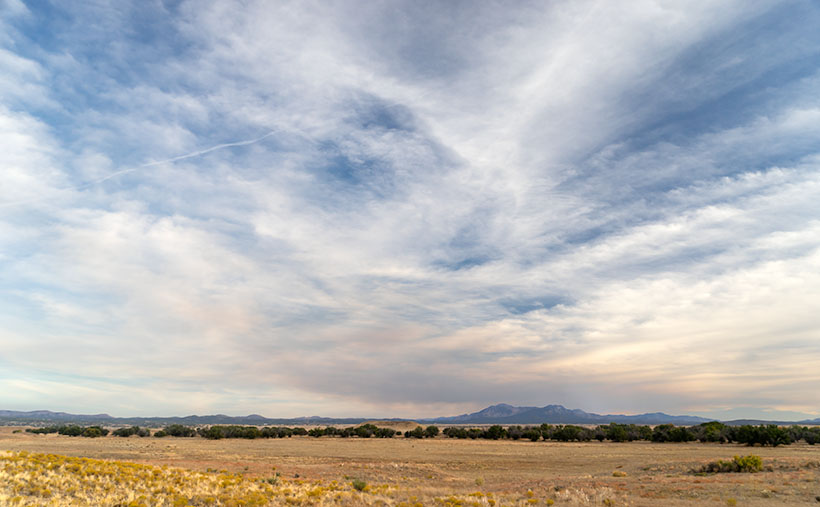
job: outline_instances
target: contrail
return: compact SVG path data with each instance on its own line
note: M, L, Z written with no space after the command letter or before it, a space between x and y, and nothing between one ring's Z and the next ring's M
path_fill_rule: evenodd
M136 171L143 168L172 163L177 161L195 157L225 148L239 146L244 146L256 143L274 134L277 131L272 131L262 136L249 140L227 143L218 145L205 149L167 159L146 163L136 167L122 170L108 175L99 179L87 182L77 188L81 188L97 184L105 181L120 175Z
M80 184L75 186L59 189L59 191L72 190L81 190L93 186L124 174L134 172L149 167L172 163L182 160L199 156L225 148L255 144L269 137L278 131L274 130L262 136L253 139L221 144L193 152L162 160L145 163L138 166L114 172L103 177ZM33 198L31 199L7 203L0 203L0 207L7 207L45 200L45 198Z

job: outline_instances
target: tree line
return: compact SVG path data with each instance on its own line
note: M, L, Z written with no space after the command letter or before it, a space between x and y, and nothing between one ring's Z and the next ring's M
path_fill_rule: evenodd
M435 438L440 433L449 438L468 439L552 441L600 441L623 442L640 441L665 442L713 442L768 446L786 445L802 440L811 445L820 442L820 427L806 427L797 425L782 427L772 424L729 426L719 422L708 422L695 426L676 426L672 424L664 424L653 427L642 425L612 423L591 428L574 425L504 426L493 425L486 428L448 427L441 431L434 424L426 427L419 426L403 433L405 438ZM402 434L398 431L369 424L354 427L338 428L331 426L320 428L261 427L234 425L217 425L195 428L177 424L172 424L152 434L156 437L200 437L212 440L238 438L248 439L267 438L285 438L295 436L356 438L392 438ZM100 437L108 435L110 431L99 426L60 425L41 428L28 428L27 432L38 434L56 433L69 436ZM122 437L138 436L147 437L152 435L150 429L133 426L114 430L111 435Z
M820 441L820 427L805 427L796 425L783 428L773 424L729 426L719 422L709 422L694 426L676 426L672 424L665 424L652 427L644 425L610 423L592 428L570 425L510 426L506 428L499 425L481 428L448 427L443 430L443 434L451 438L468 439L510 439L514 440L528 439L534 442L541 440L565 441L589 441L593 440L619 442L637 441L641 440L656 442L687 442L698 441L703 442L740 443L750 445L768 445L772 446L785 445L802 440L812 445Z
M310 434L307 429L299 427L294 428L284 427L262 427L235 425L215 425L204 427L193 428L177 424L172 424L155 433L154 437L191 437L200 436L204 438L213 440L239 438L247 439L268 438L285 438L293 436L302 436Z
M48 434L55 433L70 436L80 436L92 438L107 436L109 434L109 430L98 426L87 426L87 427L76 425L58 425L41 428L30 428L26 429L27 432L37 434Z

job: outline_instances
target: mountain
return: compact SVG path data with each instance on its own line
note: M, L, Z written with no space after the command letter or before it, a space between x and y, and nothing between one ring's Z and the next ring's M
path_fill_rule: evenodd
M73 414L62 412L54 412L46 410L30 411L25 412L21 411L0 410L0 417L7 425L14 422L23 423L84 423L158 425L175 423L184 424L264 424L267 419L257 415L234 417L222 414L202 416L195 415L180 417L128 417L124 418L114 417L107 414L96 414L92 415L80 414Z
M375 418L332 418L315 416L292 418L269 418L256 414L245 416L231 416L223 414L207 415L202 416L196 415L173 417L114 417L107 414L96 414L92 415L76 414L43 410L25 412L21 411L0 410L0 424L10 425L14 424L18 425L52 423L98 424L117 425L136 425L154 427L159 427L171 424L179 424L191 426L224 424L249 425L305 425L358 424Z
M460 424L539 424L543 423L562 424L604 424L612 422L621 423L646 424L663 424L694 425L712 420L695 416L673 416L658 412L635 415L601 415L593 413L589 413L579 409L568 409L560 405L548 405L544 407L517 407L506 404L498 404L473 413L450 417L445 417L425 420L425 422Z
M448 420L454 422L459 422L462 418L487 419L494 419L514 417L533 410L538 410L537 407L517 407L507 404L502 403L502 404L493 405L474 413L451 417L442 417L435 420L442 421Z
M0 418L5 419L13 419L39 421L105 421L113 418L107 414L81 415L62 412L54 412L46 410L30 411L26 412L5 410L0 410Z

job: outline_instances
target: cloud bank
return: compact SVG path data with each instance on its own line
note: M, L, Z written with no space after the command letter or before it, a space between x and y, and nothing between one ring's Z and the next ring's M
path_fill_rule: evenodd
M500 401L531 405L558 403L601 413L655 411L707 414L780 410L818 416L820 263L820 62L819 9L813 2L631 2L627 7L602 1L513 3L327 2L120 2L68 9L6 0L0 20L0 307L0 401L8 408L162 415L217 412L292 416L316 414L421 416L460 413Z

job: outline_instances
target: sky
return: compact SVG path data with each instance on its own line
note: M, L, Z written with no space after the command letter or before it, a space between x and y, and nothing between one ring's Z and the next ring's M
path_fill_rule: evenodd
M721 417L820 418L820 30L820 5L812 1L719 0L551 1L138 1L65 2L0 0L0 409L141 415L232 414L415 417L456 415L501 402L531 406L557 404L599 413L663 412Z

